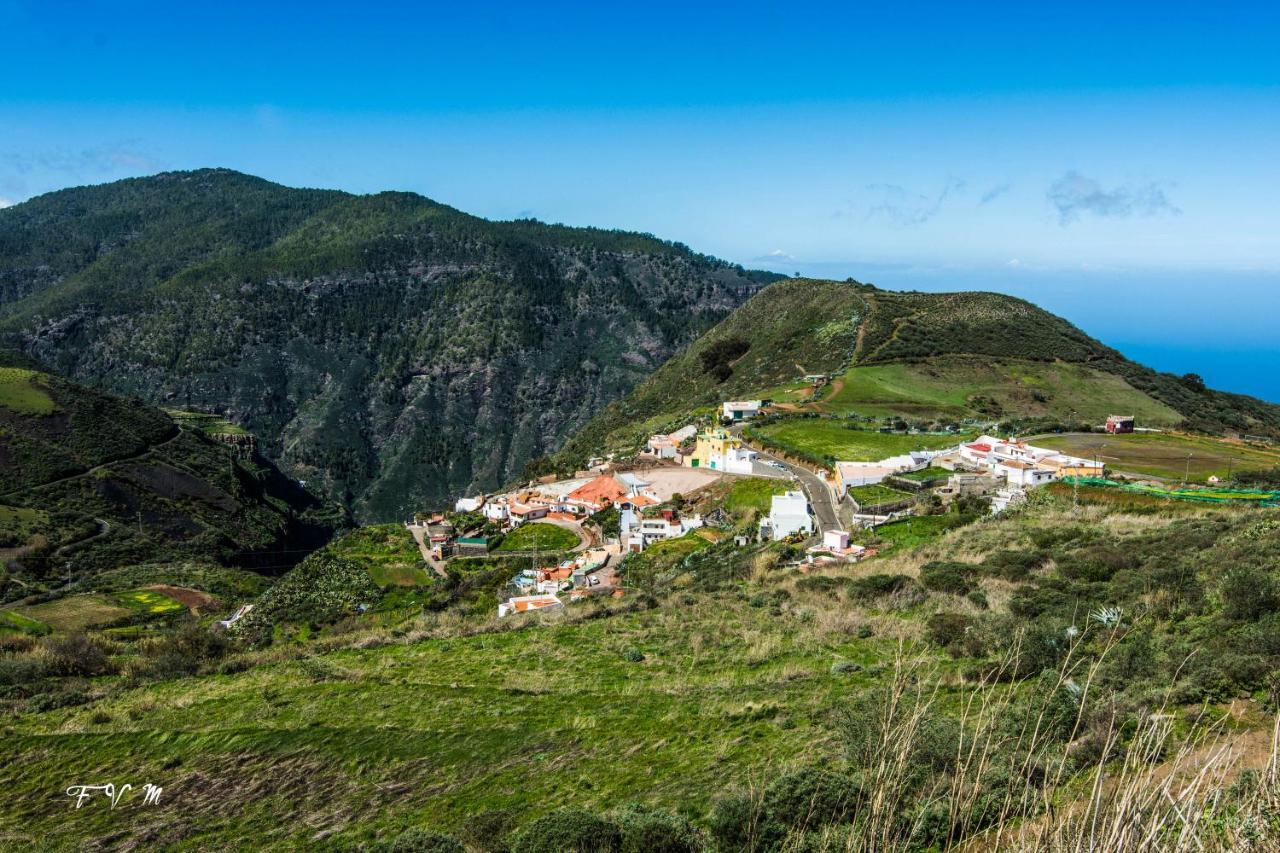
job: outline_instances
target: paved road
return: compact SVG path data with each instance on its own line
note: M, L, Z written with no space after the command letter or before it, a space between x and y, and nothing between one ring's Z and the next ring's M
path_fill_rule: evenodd
M785 467L786 471L798 480L808 499L811 508L817 520L820 533L830 530L842 530L836 510L834 495L830 487L817 475L808 469L788 462L762 450L757 450L760 458L778 462Z

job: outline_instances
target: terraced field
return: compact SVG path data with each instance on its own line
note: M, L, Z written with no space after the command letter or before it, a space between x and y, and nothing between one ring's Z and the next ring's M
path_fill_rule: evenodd
M1205 482L1212 474L1225 478L1230 471L1264 470L1280 466L1280 450L1200 436L1165 433L1138 433L1119 435L1082 433L1036 438L1038 444L1089 458L1095 456L1114 470L1171 479L1181 480L1186 475L1191 482Z

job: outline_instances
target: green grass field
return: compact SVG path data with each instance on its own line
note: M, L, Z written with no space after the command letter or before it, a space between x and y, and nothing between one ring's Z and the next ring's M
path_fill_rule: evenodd
M889 434L863 429L847 428L844 422L837 420L810 418L799 418L766 425L757 429L758 434L806 452L843 461L874 461L914 450L939 449L955 445L961 441L961 436Z
M921 483L933 483L944 482L951 476L952 472L945 469L933 467L929 467L916 471L911 471L900 473L893 476Z
M35 371L12 367L0 367L0 405L24 415L50 415L57 410L56 404L46 391L38 386L34 381L38 375Z
M877 484L849 488L848 495L862 508L872 507L886 504L890 504L913 499L915 495L899 490Z
M9 633L16 633L37 635L49 633L51 628L40 621L12 610L0 610L0 634Z
M496 550L500 552L507 551L524 551L536 549L546 551L558 551L570 549L579 544L579 538L574 532L555 525L534 522L521 525L506 535Z
M851 539L862 544L874 544L879 546L882 554L911 549L929 542L952 530L962 527L972 521L972 517L950 513L942 515L916 516L882 525L871 530L860 531Z
M1037 438L1036 444L1090 458L1096 454L1110 469L1180 481L1189 472L1189 481L1204 483L1211 474L1225 478L1229 471L1263 470L1280 466L1280 451L1249 446L1239 443L1205 437L1158 433L1138 433L1119 435L1083 433Z
M851 368L815 408L827 412L961 417L975 413L971 398L980 396L995 400L1005 414L1027 417L1049 415L1065 418L1071 416L1102 422L1111 413L1135 414L1142 425L1169 426L1183 420L1176 412L1129 385L1120 377L1074 364L1029 362L951 357L910 364L893 364Z
M736 514L744 514L753 510L768 512L771 506L772 495L783 494L791 484L786 480L755 477L741 479L735 480L724 500L723 507L726 511Z
M44 623L56 631L74 632L108 624L133 615L136 611L133 606L126 607L112 597L94 594L84 594L71 596L44 603L19 607L12 610L18 615Z
M208 434L221 434L244 435L248 434L244 428L218 415L180 410L168 409L164 411L178 423L187 428Z
M329 545L328 549L337 556L353 560L365 566L374 582L380 586L420 586L432 582L432 576L411 533L402 525L393 523L363 527L349 533Z

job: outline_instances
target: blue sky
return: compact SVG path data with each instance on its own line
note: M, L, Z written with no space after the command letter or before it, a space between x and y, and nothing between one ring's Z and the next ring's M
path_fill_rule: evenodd
M51 189L176 168L224 165L293 185L417 191L473 213L645 230L747 265L922 289L985 288L1030 297L1136 357L1170 370L1198 369L1215 385L1280 399L1280 340L1272 328L1280 310L1280 33L1280 5L1179 3L968 4L542 3L519 7L497 4L247 4L71 3L0 0L6 73L0 77L0 199L13 203Z

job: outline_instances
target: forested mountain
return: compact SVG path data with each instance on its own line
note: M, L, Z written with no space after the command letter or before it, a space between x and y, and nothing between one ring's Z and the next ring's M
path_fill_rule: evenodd
M158 404L218 412L250 430L287 473L342 501L365 520L395 518L467 490L494 486L518 474L529 459L558 449L564 438L776 276L750 272L646 235L545 225L534 221L488 222L407 192L357 196L338 192L292 189L226 170L199 170L54 192L0 212L0 332L11 344L67 377Z
M569 442L557 461L563 468L605 448L625 450L649 432L684 422L693 411L727 400L795 393L806 374L829 374L834 381L822 390L811 409L827 413L897 414L955 418L990 416L999 396L1011 403L1009 414L1105 418L1108 403L1157 414L1163 426L1177 424L1204 432L1238 432L1280 437L1280 406L1251 397L1208 389L1198 377L1160 373L1130 360L1066 321L1022 299L986 292L931 293L887 291L859 282L790 279L772 284L660 368L630 394L607 407Z
M0 602L94 578L98 572L122 565L189 559L280 572L323 543L344 523L343 513L306 492L245 446L230 446L200 429L182 428L167 414L140 401L111 395L34 369L0 350Z

